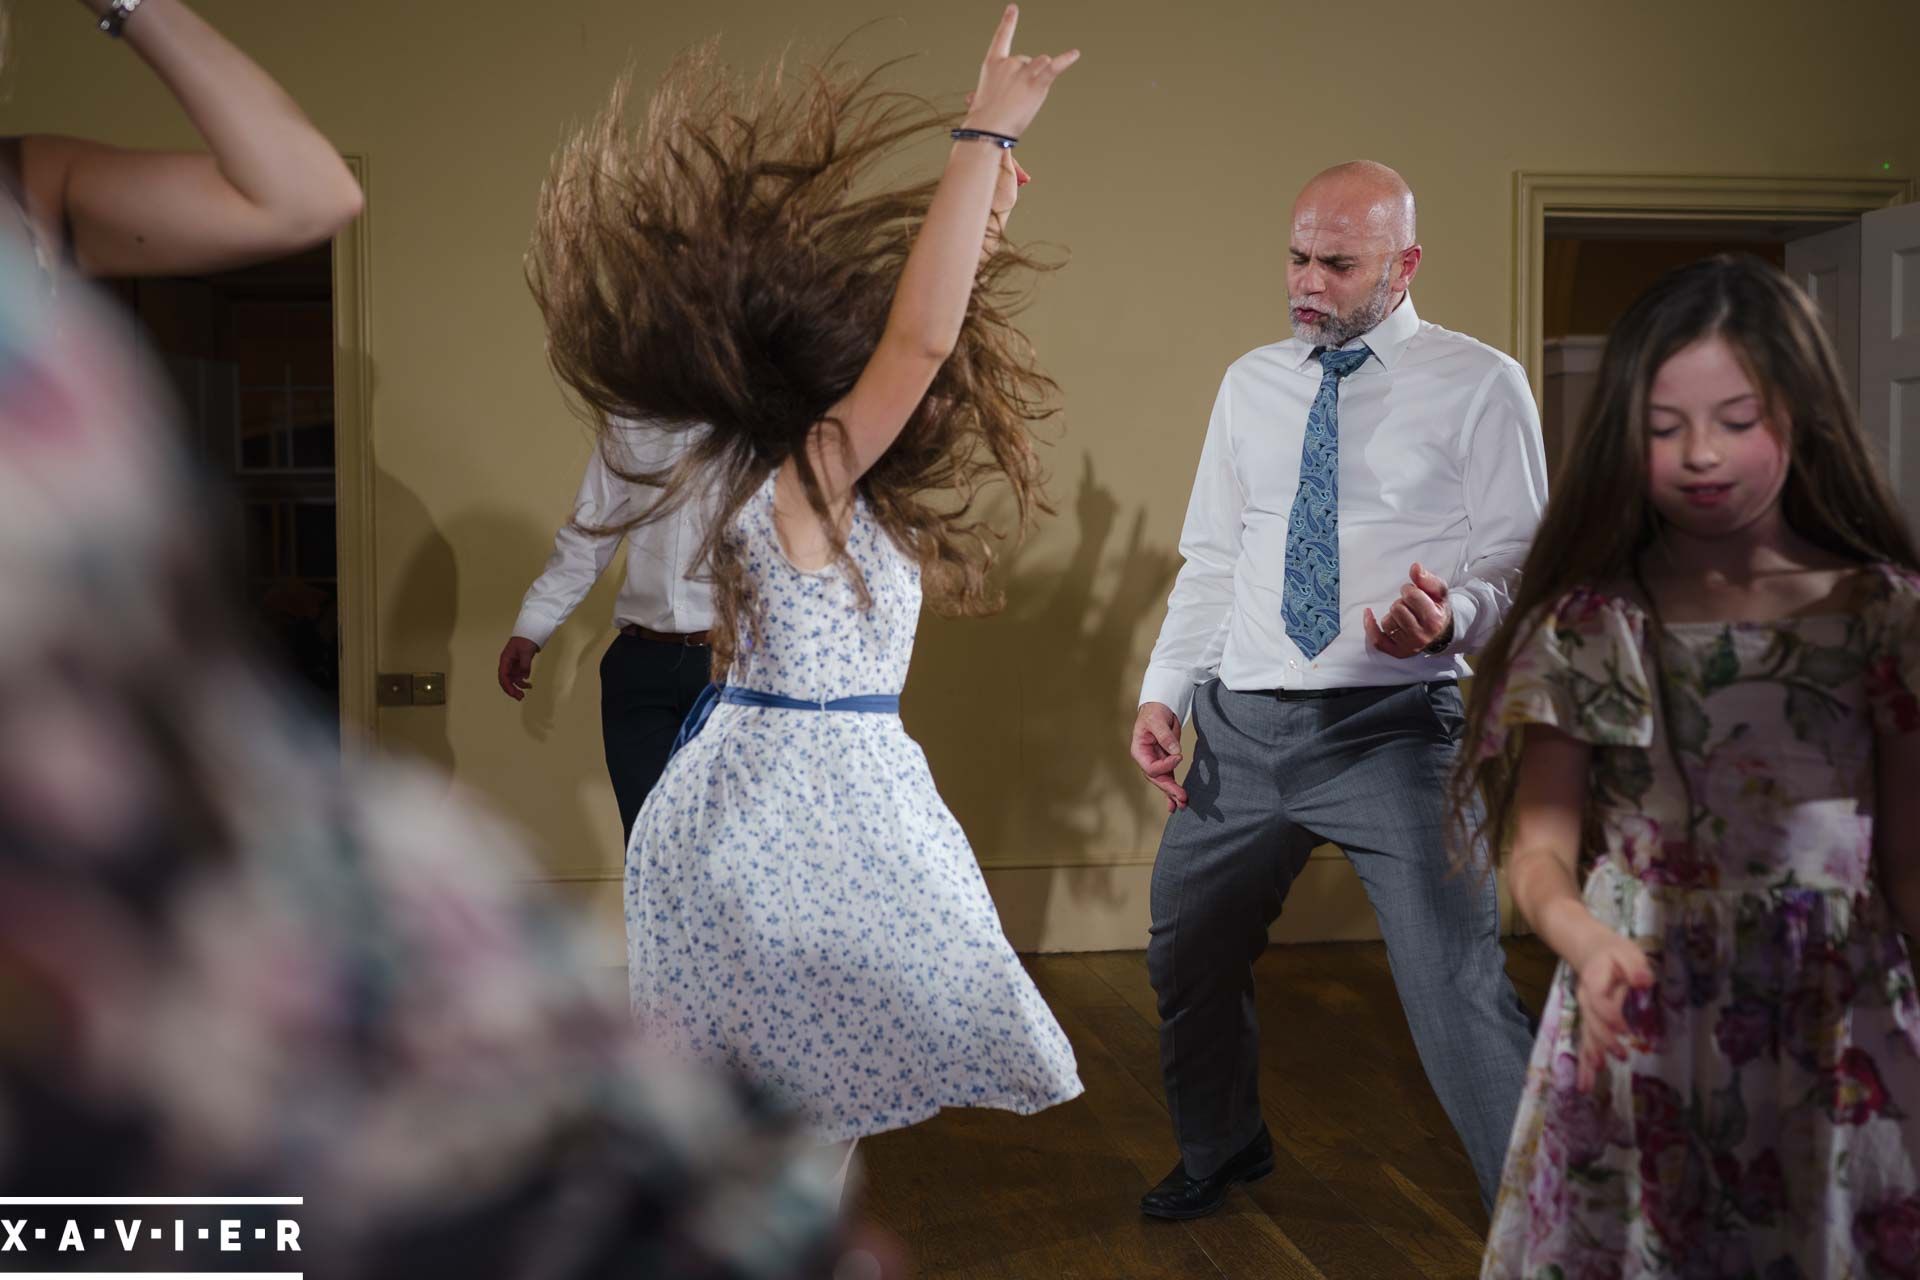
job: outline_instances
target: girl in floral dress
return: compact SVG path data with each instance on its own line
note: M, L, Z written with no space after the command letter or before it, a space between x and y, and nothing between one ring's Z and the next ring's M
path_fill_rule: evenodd
M1920 1275L1920 1019L1906 933L1920 920L1920 561L1847 403L1837 363L1811 304L1782 274L1754 259L1719 257L1674 272L1636 303L1611 335L1594 399L1531 554L1512 619L1483 656L1455 798L1464 845L1504 851L1517 906L1561 959L1532 1059L1482 1275L1548 1280L1612 1277L1875 1277Z

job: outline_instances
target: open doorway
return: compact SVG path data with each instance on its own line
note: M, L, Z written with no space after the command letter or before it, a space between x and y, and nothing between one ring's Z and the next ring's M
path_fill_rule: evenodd
M1557 461L1584 401L1581 368L1597 361L1598 349L1570 342L1606 325L1607 297L1645 287L1623 277L1660 266L1658 251L1633 247L1632 241L1669 241L1671 253L1704 254L1716 247L1738 246L1767 254L1781 251L1788 274L1811 292L1836 340L1867 436L1880 452L1911 519L1920 519L1920 301L1920 212L1914 180L1884 172L1866 176L1713 176L1520 172L1514 182L1513 333L1511 348L1541 399L1550 460ZM1560 338L1554 395L1547 394L1546 326L1550 298L1561 298ZM1593 282L1582 292L1580 263L1597 266L1611 257L1632 262L1619 281ZM1559 258L1554 283L1548 286L1549 245L1561 240L1582 244L1551 249Z
M180 403L187 445L218 484L226 508L218 521L227 572L268 656L315 704L330 709L340 704L340 629L332 248L326 247L230 272L108 282L163 362Z
M1550 471L1555 470L1590 398L1606 336L1634 299L1669 270L1718 253L1746 253L1786 270L1789 244L1814 237L1846 223L1830 219L1786 220L1774 222L1551 216L1546 219L1541 316L1542 350L1541 379L1542 423Z
M375 735L375 599L370 401L368 214L361 215L325 247L238 271L172 279L101 281L127 308L171 374L182 406L188 447L224 486L227 567L234 589L247 600L288 675L338 712L325 719L349 730L348 745ZM349 154L343 158L373 205L365 158Z

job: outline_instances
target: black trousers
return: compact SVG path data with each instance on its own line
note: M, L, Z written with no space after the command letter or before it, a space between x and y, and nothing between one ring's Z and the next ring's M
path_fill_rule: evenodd
M619 807L623 834L629 835L643 803L664 770L674 738L697 697L708 681L712 650L708 647L653 641L621 633L617 635L600 662L602 727L607 765Z

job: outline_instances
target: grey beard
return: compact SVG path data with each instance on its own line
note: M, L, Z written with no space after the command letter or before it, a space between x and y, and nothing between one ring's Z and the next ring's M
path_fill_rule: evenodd
M1333 315L1318 325L1293 324L1294 336L1302 342L1317 347L1338 348L1369 332L1380 324L1387 316L1393 264L1390 260L1375 289L1366 300L1345 316ZM1289 299L1290 310L1296 304Z

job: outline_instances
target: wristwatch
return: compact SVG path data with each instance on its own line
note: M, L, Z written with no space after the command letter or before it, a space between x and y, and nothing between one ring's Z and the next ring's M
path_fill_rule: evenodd
M1455 630L1453 622L1450 617L1448 625L1443 635L1424 649L1423 653L1430 656L1437 656L1445 653L1452 643L1455 637Z

